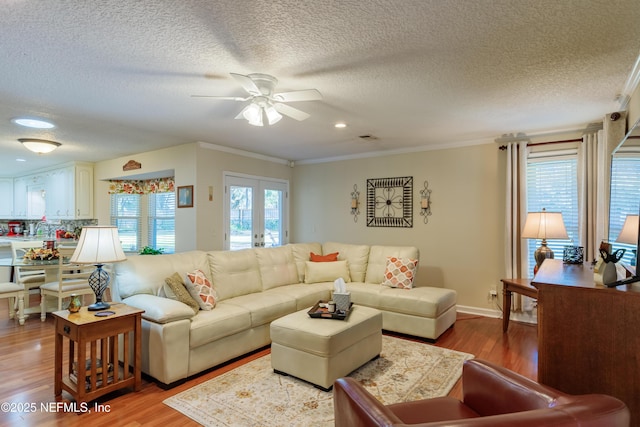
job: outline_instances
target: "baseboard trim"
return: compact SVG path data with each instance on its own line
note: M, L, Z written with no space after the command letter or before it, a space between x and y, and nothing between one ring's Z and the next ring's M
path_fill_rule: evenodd
M468 314L476 315L493 318L502 318L502 311L494 309L488 309L476 307L457 305L456 308L458 312ZM512 312L510 316L510 321L522 322L532 324L537 324L537 309L530 312Z

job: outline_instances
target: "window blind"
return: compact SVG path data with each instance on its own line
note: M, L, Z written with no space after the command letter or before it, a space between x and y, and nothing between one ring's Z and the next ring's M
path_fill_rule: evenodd
M141 247L141 230L142 226L141 213L141 196L138 194L117 193L111 195L111 225L118 227L118 232L122 247L125 252L137 252Z
M147 219L148 223L148 244L157 249L163 248L165 253L175 253L175 211L176 201L175 193L156 193L154 194L149 194L148 213Z
M615 242L621 230L627 215L638 215L640 207L640 153L614 156L612 160L611 182L610 215L609 241L613 244L614 249L618 249L622 248L626 249L623 259L623 261L630 264L636 260L632 251L637 248L632 245L624 244Z
M539 212L544 208L549 212L561 212L569 238L568 240L548 240L547 244L553 251L556 258L562 258L565 245L579 245L578 215L577 155L562 153L561 157L548 155L529 159L527 166L527 212ZM536 249L541 244L541 240L529 239L528 244L528 252L529 272L533 269L535 262L533 255Z

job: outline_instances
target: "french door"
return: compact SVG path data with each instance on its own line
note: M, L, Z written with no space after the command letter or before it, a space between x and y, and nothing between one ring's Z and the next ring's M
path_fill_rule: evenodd
M225 173L225 249L236 250L257 247L267 247L280 246L287 243L288 239L288 182L252 176L229 174Z

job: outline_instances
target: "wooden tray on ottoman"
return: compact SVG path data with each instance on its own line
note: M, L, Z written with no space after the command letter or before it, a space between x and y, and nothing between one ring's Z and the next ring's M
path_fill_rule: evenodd
M332 313L328 311L328 308L320 307L320 303L325 304L328 302L326 301L319 301L308 311L308 315L313 318L334 319L341 320L345 320L349 315L352 309L353 303L350 304L349 309L345 311L341 311L337 310Z

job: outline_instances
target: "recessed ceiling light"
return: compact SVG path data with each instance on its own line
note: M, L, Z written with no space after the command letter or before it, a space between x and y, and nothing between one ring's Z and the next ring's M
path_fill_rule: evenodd
M21 126L32 128L41 129L50 129L55 127L54 123L44 120L45 119L22 117L12 119L12 122Z
M16 161L19 162L26 162L26 160L22 158L16 158Z
M345 128L347 127L346 123L337 123L333 126L335 126L335 128Z

